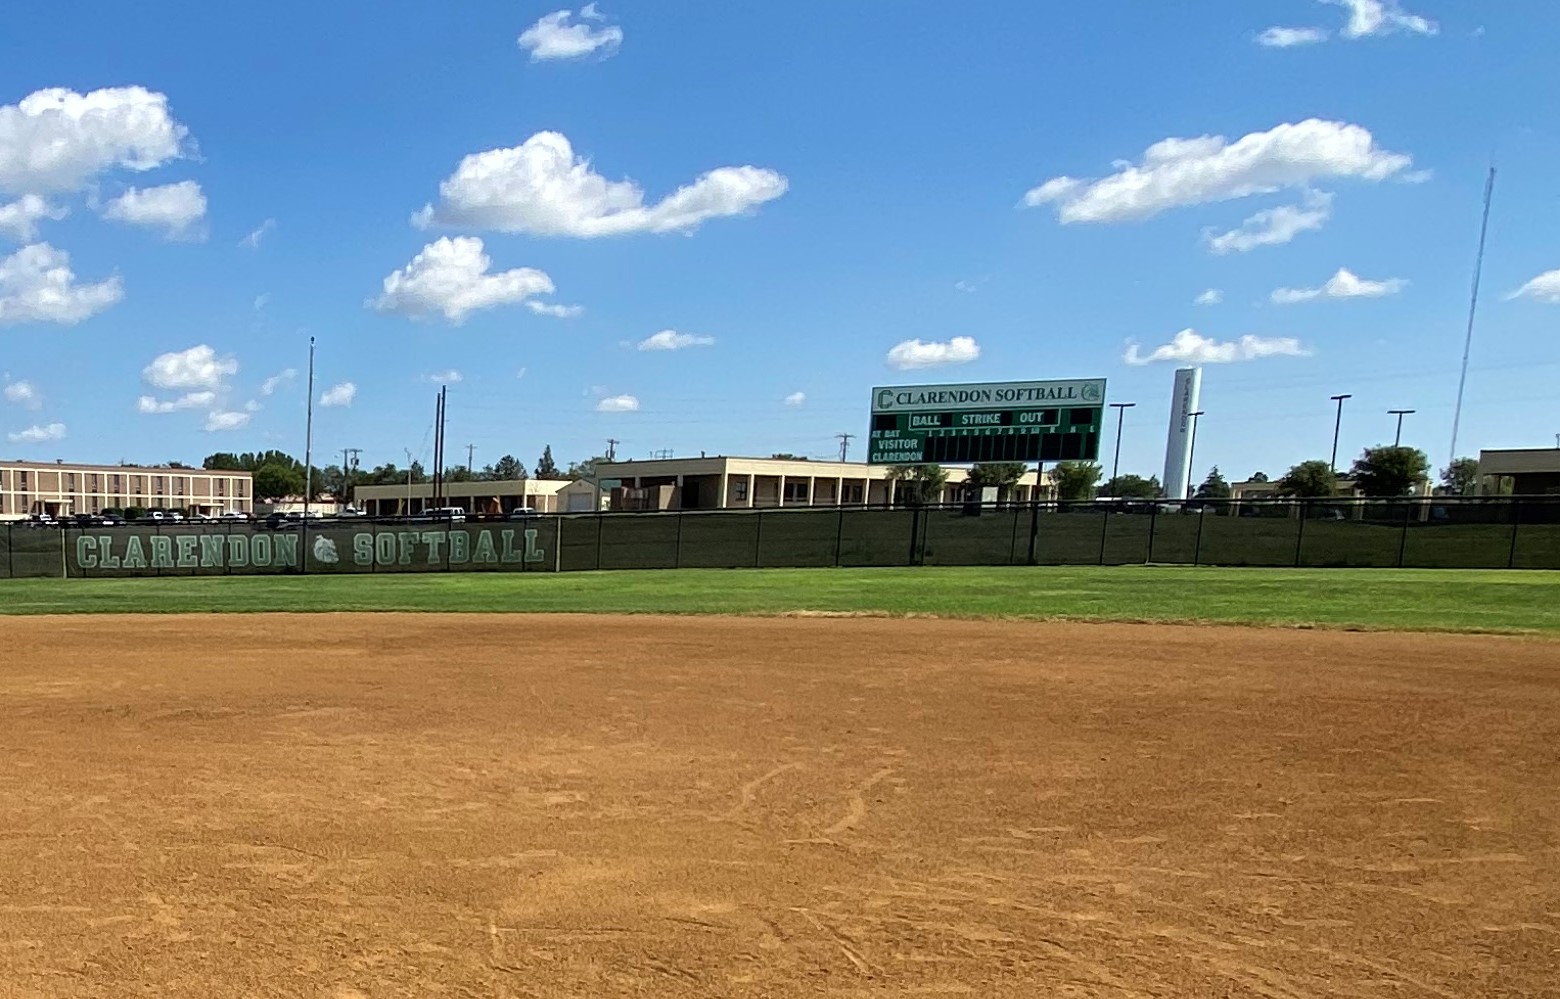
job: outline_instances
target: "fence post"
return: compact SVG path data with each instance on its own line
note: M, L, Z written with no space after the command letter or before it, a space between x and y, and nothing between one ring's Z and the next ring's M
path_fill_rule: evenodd
M560 515L553 518L555 529L553 544L555 551L554 564L554 573L561 573L562 529L564 518Z
M1514 562L1520 523L1521 501L1519 497L1513 497L1511 501L1512 528L1508 553L1507 569L1514 568Z
M910 535L910 541L907 565L913 567L916 563L916 557L917 537L920 525L920 506L914 506L911 510L912 515Z
M1099 542L1098 564L1103 566L1105 563L1106 542L1111 509L1107 507L1102 510L1102 521Z
M14 553L15 529L14 524L7 526L7 550L8 574L7 578L15 578L14 573Z
M1297 500L1296 507L1299 519L1294 560L1294 567L1300 567L1304 532L1304 527L1309 500L1302 498Z
M839 568L841 564L844 517L845 510L842 504L838 511L837 529L836 534L834 554L834 567Z
M1200 565L1200 548L1203 531L1203 527L1208 513L1208 507L1203 505L1198 508L1198 528L1195 536L1194 545L1194 552L1192 564L1194 567Z
M679 510L678 513L676 537L674 545L674 569L680 569L681 565L681 549L682 543L684 511Z
M1404 503L1405 511L1401 528L1400 541L1396 568L1403 569L1406 549L1406 539L1411 518L1419 507L1419 502L1412 499Z
M1036 492L1031 502L1031 520L1028 545L1027 564L1032 566L1037 564L1038 510L1039 512L1038 487L1037 482Z
M595 516L597 531L597 543L596 550L595 569L598 571L602 569L603 538L605 518L606 515L598 511Z
M763 514L762 510L756 510L754 514L756 519L755 536L754 568L762 568L761 551L762 553L762 526Z
M1150 522L1144 563L1149 564L1153 563L1153 548L1156 535L1157 521L1160 511L1160 503L1153 501L1150 508Z

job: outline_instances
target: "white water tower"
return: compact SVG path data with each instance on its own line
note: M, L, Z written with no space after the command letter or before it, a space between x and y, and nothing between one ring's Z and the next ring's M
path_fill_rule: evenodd
M1191 475L1192 414L1200 409L1201 368L1179 368L1175 374L1169 421L1165 462L1162 480L1165 497L1180 499L1186 496L1188 481Z

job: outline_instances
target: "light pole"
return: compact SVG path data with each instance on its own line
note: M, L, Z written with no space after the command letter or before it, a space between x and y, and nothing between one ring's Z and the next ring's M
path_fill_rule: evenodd
M1402 409L1398 410L1389 410L1388 414L1397 416L1396 431L1394 441L1394 447L1400 446L1403 421L1403 416L1414 414L1416 410L1408 409Z
M1186 498L1191 498L1193 491L1194 466L1196 437L1199 418L1206 412L1200 410L1188 414L1191 421L1191 427L1188 457L1188 473L1186 485Z
M1112 473L1112 484L1119 476L1119 462L1121 446L1122 430L1124 422L1124 409L1135 407L1135 403L1129 402L1127 403L1111 403L1109 407L1118 409L1118 429L1116 437Z
M1341 415L1344 401L1352 397L1352 394L1341 394L1329 397L1337 403L1337 415L1335 421L1335 430L1330 465L1332 472L1336 475L1336 461L1339 438L1341 427Z

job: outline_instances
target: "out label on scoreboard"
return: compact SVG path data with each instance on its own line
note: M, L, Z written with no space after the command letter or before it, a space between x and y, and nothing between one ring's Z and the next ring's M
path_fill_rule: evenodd
M1004 461L1032 462L1098 459L1105 396L1105 379L884 387L873 388L868 448L868 464L974 463Z

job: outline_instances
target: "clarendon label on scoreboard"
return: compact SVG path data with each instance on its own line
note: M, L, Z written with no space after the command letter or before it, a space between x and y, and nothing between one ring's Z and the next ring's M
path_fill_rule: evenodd
M922 411L944 412L973 409L1013 408L1034 404L1101 406L1105 395L1105 379L1085 379L1078 380L884 387L873 388L871 413L904 413Z

